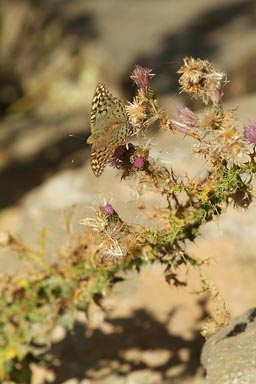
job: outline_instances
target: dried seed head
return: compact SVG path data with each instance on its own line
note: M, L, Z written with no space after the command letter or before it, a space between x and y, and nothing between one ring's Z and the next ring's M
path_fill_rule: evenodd
M136 129L140 128L147 116L146 111L146 109L144 103L139 102L138 97L135 97L132 104L130 101L126 107L126 111L129 119L130 124Z
M172 126L179 131L185 133L189 132L190 129L195 128L196 121L196 117L194 113L188 108L182 104L181 104L174 113L175 120L172 120Z
M207 111L200 116L199 115L198 123L198 127L203 130L206 131L213 131L220 128L222 123L223 123L224 117L216 108Z
M152 91L148 88L150 87L149 82L155 75L156 74L153 74L151 69L147 68L143 68L142 66L138 65L136 65L135 68L132 73L131 78L139 88L142 88L145 93L148 93L149 90Z
M182 75L179 80L179 83L181 87L181 91L187 92L192 96L198 99L201 98L206 105L210 100L214 104L219 104L221 100L222 96L222 90L223 86L227 83L226 75L223 73L217 71L214 64L206 60L197 59L186 57L184 60L184 65L176 72Z
M232 124L225 124L221 126L221 127L217 132L217 136L219 137L221 141L225 142L225 144L229 144L229 145L237 140L239 137L238 131L236 129Z

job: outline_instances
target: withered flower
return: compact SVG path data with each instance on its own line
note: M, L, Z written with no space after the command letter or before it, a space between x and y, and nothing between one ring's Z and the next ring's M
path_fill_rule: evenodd
M195 128L196 120L196 115L188 108L182 104L181 104L174 113L175 120L172 120L172 126L179 131L184 133L188 133L192 128Z
M244 130L243 134L245 139L251 144L256 144L256 122L248 122L248 123L244 125Z
M153 74L151 69L142 67L143 66L137 65L136 65L130 77L132 77L131 78L139 88L142 88L146 95L148 92L150 87L149 83L151 79L156 75L154 74Z
M225 74L216 70L215 65L207 60L195 59L191 57L185 57L183 66L176 72L181 74L179 81L181 87L181 91L186 92L192 96L197 99L201 98L204 103L208 104L210 100L213 104L220 104L222 97L222 90L223 86L227 83L227 79Z

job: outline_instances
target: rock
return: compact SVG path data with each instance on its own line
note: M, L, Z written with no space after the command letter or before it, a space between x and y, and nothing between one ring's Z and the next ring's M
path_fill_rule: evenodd
M218 331L218 332L208 339L203 348L201 357L201 361L207 372L207 384L249 384L256 382L256 307L255 307L238 317L228 326Z

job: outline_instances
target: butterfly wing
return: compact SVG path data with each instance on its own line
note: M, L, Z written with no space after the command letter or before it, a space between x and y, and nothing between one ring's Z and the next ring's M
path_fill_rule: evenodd
M111 94L106 88L104 84L102 82L97 85L92 102L91 110L91 114L90 118L91 122L91 133L94 133L100 126L101 125L104 118L108 113L111 108L118 100L118 99Z
M88 138L87 143L92 144L91 153L91 166L93 171L96 176L100 176L117 146L124 143L131 132L131 128L129 124L123 103L109 92L103 83L99 83L95 91L92 103L91 114L91 136Z
M94 174L98 177L102 174L103 171L106 166L109 159L112 155L114 150L112 149L114 148L106 145L96 146L93 145L91 151L91 167Z

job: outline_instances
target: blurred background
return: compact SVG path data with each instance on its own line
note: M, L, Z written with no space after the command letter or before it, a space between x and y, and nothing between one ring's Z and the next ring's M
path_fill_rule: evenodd
M167 110L171 111L184 96L179 94L176 72L185 56L199 57L214 61L222 72L226 72L230 81L225 92L226 106L239 107L241 127L243 121L256 119L256 0L250 0L10 0L1 0L0 129L0 229L19 233L32 243L37 236L36 230L44 226L51 229L50 250L55 249L63 235L57 218L65 207L72 204L80 204L79 217L83 217L85 205L90 206L98 192L119 194L123 198L128 197L127 187L108 169L100 179L93 177L89 164L89 147L85 141L69 137L70 133L86 139L89 134L90 103L97 83L102 80L115 95L130 101L135 91L129 76L136 63L150 68L157 74L152 83ZM83 383L127 383L116 376L100 375L100 368L94 369L101 358L107 360L112 375L117 360L129 365L131 374L139 373L132 383L181 383L203 383L203 374L199 360L203 340L199 334L200 325L207 313L206 302L191 296L189 292L174 292L164 283L160 266L143 272L141 276L131 276L126 286L120 289L114 300L112 315L119 318L119 325L125 333L124 341L135 349L158 350L158 360L148 354L128 354L117 357L123 347L121 338L109 336L109 349L102 334L96 333L85 341L89 358L85 361L84 350L71 336L69 340L77 354L75 363L69 353L64 369L58 369L56 382L61 383L73 376L82 380L85 371L91 371L91 379ZM229 305L232 316L250 307L256 299L254 277L247 270L241 278L241 264L256 267L251 241L256 234L254 209L246 217L233 212L224 220L220 232L208 227L209 243L202 239L192 253L217 257L225 252L225 262L209 271ZM170 153L172 149L182 169L186 170L187 159L182 151L176 149L180 145L173 137L162 141ZM14 258L1 259L1 271L13 271L18 268ZM230 279L236 282L236 293L241 294L246 280L247 288L242 302L237 303L235 292L229 290ZM148 334L143 332L146 323L151 331L152 343L148 340ZM163 350L168 350L168 358L160 357ZM152 295L153 284L155 304L147 297ZM230 277L225 276L231 261L233 266L229 271ZM245 233L241 235L241 219ZM167 349L174 344L177 351ZM234 253L237 257L237 264L233 262ZM190 100L182 99L188 104Z
M141 0L137 1L99 0L11 0L3 0L1 8L2 17L1 28L0 108L1 116L0 147L0 170L1 174L0 201L1 208L15 204L25 193L61 167L75 167L71 160L78 148L83 150L83 162L88 159L88 147L85 142L69 138L68 134L76 134L87 138L89 130L88 121L91 98L98 81L105 81L110 89L129 100L134 90L129 76L136 63L152 68L157 75L153 83L160 96L168 95L170 101L178 92L176 69L180 67L185 56L205 58L215 61L220 69L227 72L231 83L226 89L226 98L241 96L255 91L256 85L255 65L256 55L256 6L254 0L216 0L212 2L205 0Z

